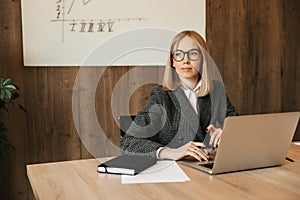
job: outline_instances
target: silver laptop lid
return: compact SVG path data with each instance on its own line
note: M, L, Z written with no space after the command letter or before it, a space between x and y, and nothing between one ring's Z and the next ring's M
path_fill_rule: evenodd
M211 174L230 172L281 165L284 161L290 145L299 120L300 112L289 112L285 113L262 114L258 115L249 115L229 117L225 119L223 130L222 138L216 154L213 166L211 166L211 162L201 162L193 160L182 161L182 163L189 166Z
M279 113L241 116L229 117L225 119L225 125L224 123L222 138L215 158L215 162L213 167L212 174L219 173L243 170L280 165L284 162L286 156L299 120L300 112L288 112L286 113Z

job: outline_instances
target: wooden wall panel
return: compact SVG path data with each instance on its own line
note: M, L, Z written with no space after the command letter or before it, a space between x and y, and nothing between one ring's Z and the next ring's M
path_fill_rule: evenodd
M103 74L100 80L97 88L96 107L97 114L99 123L103 130L107 138L107 140L111 141L114 145L119 146L120 138L118 134L119 132L118 123L117 118L114 118L112 111L112 94L114 89L117 82L131 67L124 66L126 67L108 67ZM121 85L123 90L122 94L126 95L127 91L128 85ZM118 96L116 100L119 101L123 101L122 96ZM121 107L117 107L116 110L122 109Z
M28 133L28 139L32 145L30 145L29 154L29 161L32 163L46 162L50 160L54 160L79 159L81 154L80 151L80 141L78 137L73 123L72 112L72 98L73 86L77 71L77 68L49 68L26 68L25 78L26 82L23 89L26 100L27 115Z
M229 95L240 114L262 113L300 110L300 78L299 31L299 4L297 0L207 0L207 43L210 53L220 70ZM11 77L21 89L21 95L20 102L24 104L27 110L26 114L16 111L0 116L6 120L14 120L6 123L9 129L9 138L16 147L15 151L7 152L0 162L0 192L2 199L33 199L26 173L26 164L33 163L78 159L92 157L82 143L78 135L73 118L72 99L74 85L79 68L75 67L24 68L22 58L21 9L20 0L11 1L5 0L0 2L0 76ZM110 147L110 142L117 146L119 142L118 127L111 112L112 94L120 78L125 74L131 71L130 75L132 82L122 85L122 97L127 95L127 88L133 88L139 81L139 72L131 73L135 66L107 67L96 87L95 102L97 120L107 136L101 138L103 145L95 146L103 156L118 153L116 149ZM149 91L153 84L147 84L135 90L130 100L129 109L131 114L136 114L146 102ZM79 129L90 129L89 123L83 114L86 104L90 101L89 96L78 96L74 97L81 102L75 111L86 124ZM147 66L154 71L152 75L157 82L161 79L163 71L161 67ZM89 77L83 77L79 85L86 88L93 82L89 82ZM124 107L120 106L116 109L118 114L125 112ZM300 131L298 127L298 135L300 140ZM97 78L95 73L93 78Z
M253 85L248 83L246 78L250 74L246 74L248 71L250 63L244 62L253 56L249 53L249 48L248 41L244 39L248 33L246 29L247 21L246 19L247 11L243 1L234 1L228 0L226 1L207 1L207 41L208 51L218 67L222 76L226 89L231 100L240 112L246 111L248 103L248 99L244 94L246 89L250 94L253 90ZM246 84L248 88L245 88Z
M207 42L210 53L220 70L229 95L240 114L248 114L293 111L300 111L300 94L298 77L300 73L299 66L299 47L296 41L300 41L299 34L300 26L297 20L299 17L300 4L296 1L266 0L261 1L217 0L207 1ZM299 124L294 138L300 140L300 128Z
M26 174L25 163L27 163L27 144L26 137L28 132L26 123L27 123L25 114L18 110L11 108L9 113L1 113L0 118L5 120L6 127L10 130L7 133L10 142L17 148L13 151L7 151L2 159L0 159L0 189L1 199L26 199L28 192L28 183ZM20 15L20 6L19 2L9 1L1 1L0 6L0 77L9 77L13 79L15 84L22 88L24 86L25 82L23 75L25 71L22 66L21 30L20 23L21 18ZM22 94L19 103L25 104L24 94Z
M282 24L283 33L282 31L283 39L282 58L282 94L283 98L282 105L282 110L300 110L300 83L299 79L300 75L300 50L299 45L300 35L299 37L300 29L300 25L299 21L300 17L300 3L296 0L290 1L283 1L281 4L283 8L282 15ZM300 140L300 133L299 138Z

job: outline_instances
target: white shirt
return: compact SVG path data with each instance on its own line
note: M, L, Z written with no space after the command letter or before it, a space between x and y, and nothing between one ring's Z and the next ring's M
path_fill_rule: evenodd
M200 89L202 82L202 80L200 80L197 85L193 90L191 90L187 88L182 88L191 105L197 114L198 114L197 103L198 103L197 100L197 93Z

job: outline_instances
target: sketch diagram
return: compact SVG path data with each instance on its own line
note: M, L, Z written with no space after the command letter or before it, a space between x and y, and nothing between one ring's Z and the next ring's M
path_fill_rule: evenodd
M76 0L72 0L70 4L70 6L68 6L67 13L68 15L70 13ZM82 0L82 4L85 5L86 5L93 0Z
M63 43L64 41L64 35L65 31L77 32L82 33L90 33L99 32L97 33L106 32L113 32L114 30L114 25L121 22L125 21L130 22L128 21L135 22L139 22L147 20L146 18L138 17L134 18L130 17L126 18L113 18L101 19L103 18L97 19L72 19L68 18L68 16L72 11L73 5L74 7L75 2L81 3L83 7L88 5L92 0L82 0L81 2L77 0L73 0L67 4L66 0L57 0L55 3L56 9L55 7L55 12L56 16L55 19L52 19L51 22L58 22L62 24L61 37Z
M123 38L118 36L130 32L133 34L145 34L143 35L127 35L125 39L116 43L111 42L105 49L113 49L112 53L116 53L118 49L125 47L131 44L139 49L143 49L146 42L152 40L154 46L163 43L156 40L164 40L168 43L171 38L166 38L161 35L150 34L149 32L143 31L131 32L135 30L151 28L176 32L185 29L194 29L201 33L205 39L205 0L185 0L188 10L182 9L182 4L173 2L175 0L105 0L44 0L40 1L34 0L21 0L22 16L23 54L25 66L81 66L84 61L91 52L101 44L115 38ZM165 56L161 56L161 52L156 52L149 56L149 52L142 53L138 55L129 55L125 58L115 62L114 65L144 65L148 62L161 65L165 63ZM107 66L106 60L102 58L90 64L98 66ZM103 56L107 58L107 50ZM112 57L117 57L120 55L112 55ZM132 37L132 42L127 39Z

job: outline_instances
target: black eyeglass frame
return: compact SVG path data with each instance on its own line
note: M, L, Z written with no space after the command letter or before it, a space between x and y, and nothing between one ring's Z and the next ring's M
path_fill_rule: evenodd
M171 52L171 55L172 59L173 59L177 62L181 62L185 57L186 53L188 57L188 58L193 61L199 60L198 59L203 57L202 52L200 49L190 49L189 51L177 50ZM190 52L192 51L197 51L199 53L199 57L196 59L191 59L190 56ZM177 52L178 52L178 51L182 53L183 53L183 55L182 59L178 60L174 58L174 53Z

